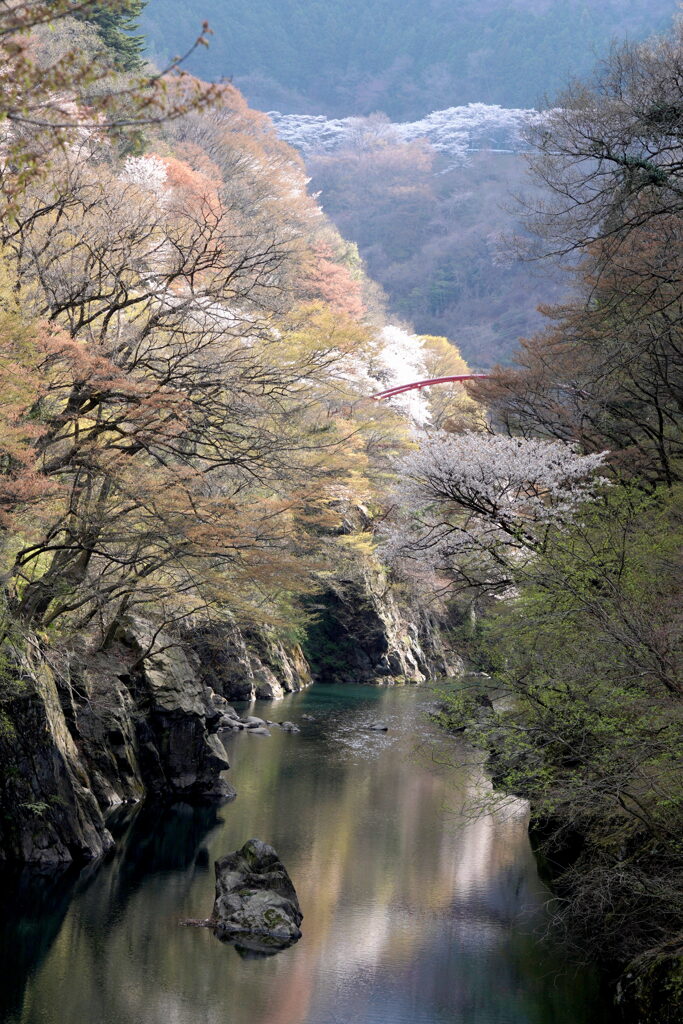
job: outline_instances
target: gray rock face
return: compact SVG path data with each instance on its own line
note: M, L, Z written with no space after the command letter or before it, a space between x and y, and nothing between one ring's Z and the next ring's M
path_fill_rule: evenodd
M207 729L206 691L200 679L199 667L188 653L161 634L157 639L158 652L143 657L126 679L125 669L117 678L123 678L132 695L137 710L136 723L137 757L145 791L176 798L230 795L231 789L220 776L229 766L222 744L216 735ZM151 640L151 627L137 620L122 631L121 642L124 648L124 659L130 664L130 653L125 659L125 650L144 656ZM113 651L108 653L110 661L109 681L117 668Z
M303 918L294 885L273 847L259 840L251 839L240 849L216 862L216 896L210 924L218 937L225 941L232 941L254 951L273 952L291 945L301 937L300 925Z
M188 641L199 660L203 681L214 690L230 700L250 701L255 699L278 700L287 694L297 692L310 684L312 675L299 644L285 644L268 626L259 631L243 632L236 626L228 623L219 627L208 628L188 636Z
M462 669L462 660L448 652L442 640L443 625L430 611L401 600L390 591L383 580L369 578L338 583L316 601L317 619L313 625L307 647L314 676L318 681L336 683L419 683L435 677L458 674Z
M100 856L113 846L113 840L107 829L89 777L64 715L55 674L48 664L28 655L17 666L17 696L5 705L6 724L0 732L0 860L13 860L30 863L43 868L78 859L90 859Z
M233 712L223 698L214 703L201 681L197 663L163 634L158 639L160 653L147 656L152 627L138 620L129 622L111 647L96 654L88 653L57 659L55 654L42 654L35 645L16 655L17 695L5 709L9 726L0 731L0 860L25 862L41 866L98 858L114 844L102 815L113 806L138 801L149 794L172 800L235 795L221 774L229 767L224 748L215 732L226 711Z

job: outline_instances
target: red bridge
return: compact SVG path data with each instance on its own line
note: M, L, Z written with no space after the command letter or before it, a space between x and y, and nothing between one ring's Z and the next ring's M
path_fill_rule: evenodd
M459 382L482 379L488 379L488 375L484 374L469 374L465 375L448 376L412 382L404 385L397 386L375 394L371 396L372 399L381 400L396 396L412 390L419 390L429 386L440 384L455 382Z

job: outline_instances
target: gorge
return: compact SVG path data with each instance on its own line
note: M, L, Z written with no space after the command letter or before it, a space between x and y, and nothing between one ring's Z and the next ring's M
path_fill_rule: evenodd
M222 60L207 24L179 58L161 59L183 23L175 0L34 0L0 6L0 751L1 1019L9 1024L256 1022L267 1024L589 1024L677 1024L681 1011L683 741L681 631L683 312L683 18L641 43L671 5L491 0L234 4L235 69L224 62L209 82L195 77L201 52ZM282 947L186 924L210 922L214 861L226 868L218 902L239 932L264 901L231 871L259 849L272 867L273 847L291 875L279 897L296 895ZM532 91L561 77L565 90L542 104ZM582 80L588 48L598 43L602 62ZM147 61L142 16L163 71ZM619 20L635 37L607 44ZM401 392L416 379L451 383Z

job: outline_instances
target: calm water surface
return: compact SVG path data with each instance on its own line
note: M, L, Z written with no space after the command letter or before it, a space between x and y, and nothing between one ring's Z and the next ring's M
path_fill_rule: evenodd
M314 687L277 705L256 704L254 714L299 722L303 732L293 736L274 729L271 739L231 733L225 740L239 799L221 808L145 808L112 820L119 847L111 861L84 872L34 879L26 874L2 877L0 1020L9 1024L452 1024L592 1024L609 1020L589 974L568 969L561 952L540 941L547 897L529 849L522 808L475 818L461 809L486 787L464 748L437 734L424 717L433 695L420 688ZM304 916L302 941L274 957L248 960L205 930L179 926L181 919L207 917L214 901L213 861L255 836L274 844L297 887ZM391 726L388 734L371 734L362 728L379 717Z

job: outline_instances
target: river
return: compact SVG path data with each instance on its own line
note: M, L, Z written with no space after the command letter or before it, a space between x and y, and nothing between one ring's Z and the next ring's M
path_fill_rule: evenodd
M25 872L2 878L0 1018L4 1024L587 1024L609 1019L589 972L568 967L561 950L542 940L548 893L539 879L527 838L524 808L518 804L474 816L472 806L488 797L488 787L465 744L441 735L424 714L434 697L427 688L379 688L317 685L278 704L257 704L251 713L300 724L299 735L273 729L271 738L229 733L225 740L238 799L222 807L145 807L115 814L111 825L119 844L106 864L39 878ZM181 926L182 919L208 917L214 898L213 861L253 837L273 843L293 878L304 915L302 941L272 958L246 958L206 930ZM390 726L388 733L369 733L365 727L379 717Z

